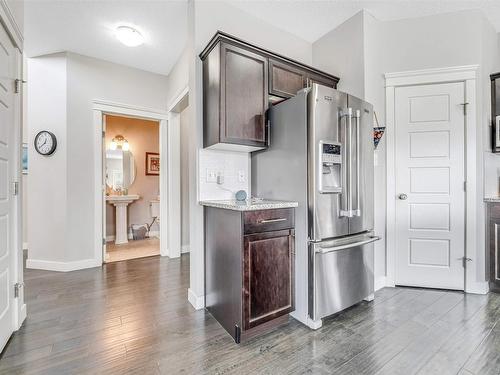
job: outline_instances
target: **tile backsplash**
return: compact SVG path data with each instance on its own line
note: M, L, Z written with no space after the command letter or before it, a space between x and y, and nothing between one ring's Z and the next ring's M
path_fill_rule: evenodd
M241 152L224 151L205 149L199 149L199 200L222 200L235 198L235 193L239 190L246 190L248 197L251 197L250 186L250 154Z

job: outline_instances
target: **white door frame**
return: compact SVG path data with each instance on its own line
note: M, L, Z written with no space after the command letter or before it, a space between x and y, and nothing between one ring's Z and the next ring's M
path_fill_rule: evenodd
M481 182L478 179L476 172L478 164L482 163L477 154L478 148L482 153L482 128L477 128L477 82L478 65L463 66L390 73L385 73L386 89L386 155L387 159L386 180L387 187L386 206L387 223L386 228L386 275L385 286L395 286L395 261L396 243L395 222L396 218L395 163L395 91L396 87L455 82L465 82L465 102L468 103L465 119L465 176L467 189L465 207L465 256L472 259L468 264L464 272L466 292L484 294L488 292L488 282L477 281L478 268L486 265L477 264L476 259L484 259L477 255L485 251L484 246L477 246L484 242L484 232L482 241L480 232L485 229L477 225L476 218L482 208L477 199Z
M94 233L94 258L99 264L103 263L103 245L102 241L104 237L103 228L103 210L105 209L103 201L103 194L105 194L105 187L102 180L103 144L103 115L109 114L158 121L160 125L160 164L168 168L162 168L164 172L160 172L160 255L164 256L175 257L180 253L180 235L178 241L174 233L180 221L180 211L178 215L174 208L179 200L178 193L169 185L171 181L180 181L180 175L176 175L173 169L169 167L169 162L173 158L169 151L174 149L175 139L171 135L168 112L161 110L100 100L93 100L93 106L95 135L94 140L94 212L94 220L95 224Z
M180 113L188 103L189 97L189 88L185 87L175 99L168 105L169 136L170 142L168 147L169 151L168 169L175 178L170 178L163 183L168 186L172 196L172 203L169 208L172 216L178 218L172 226L169 232L172 240L176 245L174 249L170 251L170 257L175 258L180 257L182 252L181 225L181 172L180 168L181 164L180 139Z

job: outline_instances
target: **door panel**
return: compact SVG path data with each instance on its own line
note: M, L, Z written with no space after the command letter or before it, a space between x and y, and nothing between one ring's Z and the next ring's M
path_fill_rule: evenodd
M305 87L306 79L306 72L289 64L283 63L277 60L269 59L269 69L270 73L269 75L270 93L281 97L288 98L296 95L298 91Z
M221 81L223 85L221 89L221 132L220 136L221 142L234 143L258 146L266 146L266 111L268 107L268 63L266 58L248 50L227 44L221 44Z
M349 234L348 227L348 218L341 215L341 211L346 209L344 199L347 193L345 180L342 184L342 193L320 193L319 188L319 176L323 171L320 162L321 141L341 142L342 150L345 150L346 139L344 122L340 120L339 111L347 107L347 95L336 90L320 85L314 85L308 97L309 103L309 134L308 169L310 174L309 179L309 212L311 225L309 236L315 241ZM341 167L345 169L345 159Z
M15 253L13 236L15 224L14 219L15 206L16 202L12 197L10 188L12 181L17 180L16 171L14 164L16 159L15 154L17 148L14 143L15 135L15 118L13 109L14 97L14 81L16 77L16 59L15 50L5 30L0 26L0 158L0 352L14 330L14 316L13 275L15 271L13 266Z
M352 204L355 215L349 219L349 233L354 234L366 231L372 230L374 226L374 173L373 150L373 109L371 104L365 102L358 98L348 95L348 107L353 109L352 130L352 152L350 153L352 160L351 186ZM359 113L359 121L356 120L357 112Z
M244 328L248 329L293 311L294 307L293 273L294 257L294 240L293 231L286 230L248 235L244 236L244 271L243 300Z
M405 285L464 290L464 270L463 266L465 218L464 165L464 117L462 105L464 101L464 84L459 82L455 83L428 85L396 88L396 131L396 198L396 284Z

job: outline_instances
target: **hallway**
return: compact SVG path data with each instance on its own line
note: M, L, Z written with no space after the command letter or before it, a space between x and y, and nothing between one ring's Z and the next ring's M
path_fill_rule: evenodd
M25 270L28 317L23 326L11 339L0 362L0 374L63 374L102 373L173 374L182 372L188 374L220 373L317 374L401 373L480 374L497 374L500 367L500 295L483 296L441 291L404 288L386 288L378 292L373 303L363 303L327 320L323 328L315 333L292 319L287 326L238 346L210 315L203 311L195 311L187 301L189 255L184 255L179 259L152 257L107 264L103 267L65 273L31 270Z

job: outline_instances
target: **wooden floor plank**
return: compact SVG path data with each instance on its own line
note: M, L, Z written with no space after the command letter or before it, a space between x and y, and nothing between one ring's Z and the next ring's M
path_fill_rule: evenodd
M500 295L470 296L462 293L410 288L385 288L377 291L373 303L363 302L325 320L322 329L313 331L294 320L274 331L238 346L208 312L194 310L187 300L187 289L189 285L189 255L183 255L180 259L146 258L109 264L104 267L64 273L34 270L25 270L25 295L28 308L28 317L22 328L13 336L0 358L0 374L226 374L361 374L365 373L410 374L427 360L430 372L449 365L451 369L464 375L499 374L499 335L497 323L500 311ZM455 359L454 351L465 357L459 361Z

